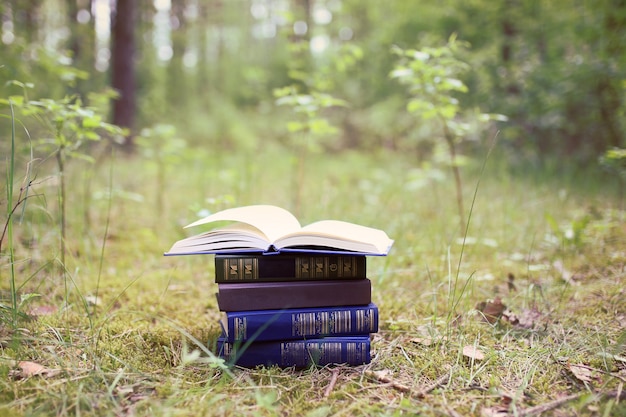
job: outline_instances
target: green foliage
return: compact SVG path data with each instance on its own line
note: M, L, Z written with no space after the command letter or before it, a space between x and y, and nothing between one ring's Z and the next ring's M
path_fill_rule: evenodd
M142 129L140 136L135 139L135 142L144 157L155 165L157 170L156 181L156 193L157 221L162 217L166 197L168 193L166 188L168 167L174 166L185 158L187 147L186 141L178 136L175 126L167 124L158 124L152 127Z
M574 219L564 224L560 224L555 217L549 214L546 214L546 221L550 228L552 234L549 238L552 242L556 244L558 248L580 250L585 242L585 238L592 220L592 216L588 214L585 214Z
M603 156L601 156L599 160L601 165L612 171L620 177L622 181L626 181L626 149L620 148L614 148L606 151Z
M106 122L100 109L84 105L82 100L76 96L69 96L59 100L48 98L34 100L28 99L27 90L34 86L16 81L12 84L17 85L23 89L23 95L12 96L7 99L0 99L0 104L9 105L16 103L15 107L20 110L22 115L26 118L38 121L42 129L39 133L42 137L34 140L33 145L36 152L41 152L55 159L59 181L59 191L58 195L60 216L59 220L60 242L60 266L65 277L66 267L66 249L67 217L66 210L68 195L66 184L66 163L72 159L80 159L91 163L95 160L88 154L83 151L84 143L100 141L105 134L113 138L124 136L124 129ZM112 92L99 93L92 93L88 97L96 103L101 103L104 97L111 99ZM65 286L67 291L67 280ZM66 290L66 301L68 295Z
M459 100L453 95L457 93L468 93L468 88L460 78L470 67L458 59L458 50L468 45L457 40L453 35L448 41L447 45L442 47L425 47L419 50L412 49L404 50L396 46L392 48L392 52L399 57L399 62L389 76L397 79L402 84L407 86L407 90L411 97L407 105L407 110L427 120L432 118L439 119L448 124L455 119L460 110ZM454 135L458 138L464 133L459 129L458 124L451 124L450 126Z
M294 211L297 215L300 209L301 201L302 185L304 181L306 155L310 152L319 152L323 150L323 140L338 134L338 129L331 124L324 110L336 107L347 107L348 103L331 95L327 90L333 87L333 83L326 81L330 71L335 70L344 72L357 63L362 54L359 48L346 48L332 60L328 63L315 68L309 65L310 58L307 44L300 42L295 42L290 46L295 58L290 65L289 74L295 84L273 90L277 106L287 106L291 108L296 118L287 122L286 126L296 154L295 161L296 168L293 175Z
M323 138L338 133L338 129L331 125L328 120L321 114L324 109L341 106L344 107L348 104L343 100L335 98L328 94L316 92L315 91L310 94L299 94L295 86L290 86L275 90L276 104L280 106L289 106L295 114L298 119L287 122L287 127L288 131L293 134L301 134L309 151L321 151L320 142Z
M458 143L465 139L469 129L469 124L459 119L461 108L456 94L469 92L467 87L460 78L469 70L469 66L458 58L459 51L467 46L452 35L445 46L437 47L425 47L419 50L413 49L404 50L396 46L392 48L392 52L400 58L390 76L406 86L410 97L407 106L407 111L426 121L433 119L440 126L441 136L447 144L449 155L449 163L455 178L457 204L461 232L465 229L463 197L460 169L464 162L457 149ZM484 114L479 116L479 120L485 122L495 117ZM503 119L502 115L497 117Z
M207 195L229 196L241 181L240 168L249 162L245 154L223 150L209 163L203 148L194 148L195 160L167 158L167 168L177 172L167 179L172 214L155 226L149 222L157 217L156 206L111 195L110 233L99 279L100 255L84 251L75 257L75 281L86 296L99 286L99 314L89 318L81 304L68 302L61 311L49 310L63 299L63 288L43 270L41 279L22 288L26 293L41 294L20 307L32 319L19 322L22 344L3 343L0 370L0 413L15 415L46 414L96 416L104 409L139 415L330 415L353 416L418 414L428 416L456 413L469 416L497 408L521 414L565 396L589 393L590 385L598 395L608 396L619 388L621 380L610 374L623 365L623 270L626 235L615 195L603 186L603 177L588 175L594 187L581 190L578 183L568 186L568 199L559 193L565 183L544 173L537 184L525 177L512 175L505 165L487 167L472 219L472 239L467 239L462 264L454 262L462 248L451 220L456 210L447 203L453 184L433 178L435 172L425 165L416 173L414 157L403 152L310 154L303 205L305 219L341 218L382 228L397 241L389 257L368 259L368 275L375 284L373 296L380 310L380 330L372 339L373 362L365 367L336 366L301 370L271 368L243 369L229 366L216 356L214 343L220 332L211 261L205 257L162 257L162 251L182 233L190 204L199 203L217 209L240 204L242 197L206 200ZM255 157L263 168L241 189L241 196L259 196L282 205L291 197L284 181L290 173L288 148L260 148ZM113 166L95 165L94 189L110 189L109 168L115 173L115 188L129 192L138 189L149 195L158 192L153 161L139 154L116 159ZM543 234L552 230L544 213L552 213L565 235L591 203L600 214L579 231L582 245L544 245ZM38 247L18 247L18 276L31 275L56 249L42 241ZM575 401L559 405L558 413L587 415L624 409L595 397L580 403ZM486 323L476 306L497 296L508 309L507 318L518 317L521 325L502 319ZM578 364L593 369L593 381L579 382L568 366ZM81 183L83 170L67 169L69 188ZM511 382L517 392L532 392L532 396L516 395L513 406L501 401L501 395L511 395ZM170 128L153 126L152 137L178 137ZM466 345L485 353L483 361L462 355ZM94 218L105 219L109 208L96 204ZM34 376L22 368L27 362L44 367ZM480 174L467 169L467 181L475 181ZM35 221L27 226L39 230L50 227ZM69 234L71 248L83 237ZM69 211L72 220L81 215L77 210ZM2 340L11 340L0 325ZM452 281L458 269L458 288ZM437 387L432 391L422 392L423 387ZM1 290L10 285L3 279Z

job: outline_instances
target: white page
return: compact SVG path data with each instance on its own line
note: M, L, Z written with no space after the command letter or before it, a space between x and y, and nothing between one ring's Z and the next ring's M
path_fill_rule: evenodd
M268 205L253 205L249 206L228 209L218 212L192 223L185 227L192 227L218 221L236 221L249 224L255 227L265 234L271 242L286 234L298 231L301 227L299 221L288 211L279 207Z
M336 220L322 220L303 227L301 232L306 232L307 235L332 238L333 241L359 242L366 243L375 247L378 253L385 253L387 249L391 246L393 242L384 231L352 223ZM365 249L356 249L356 245L354 250L365 251ZM322 239L316 239L316 242L322 242ZM333 246L331 243L326 246ZM343 245L339 247L348 247Z

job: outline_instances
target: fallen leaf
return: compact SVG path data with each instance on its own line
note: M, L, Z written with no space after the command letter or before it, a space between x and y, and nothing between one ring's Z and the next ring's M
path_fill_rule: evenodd
M463 355L469 358L477 361L481 361L484 360L485 356L483 352L475 347L475 346L468 345L463 348Z
M476 307L477 311L481 311L484 319L491 324L494 324L502 315L506 308L506 307L498 296L494 300L490 300L483 302L479 303Z
M579 365L577 365L569 364L568 367L571 373L579 380L583 382L590 382L593 380L592 376L592 372L589 368Z
M511 311L507 309L503 314L502 316L503 320L507 321L512 325L517 325L519 322L519 320L516 314L515 314Z
M411 342L425 346L429 346L433 343L433 339L431 338L426 337L422 338L423 337L416 337L418 338L413 338L410 340Z
M89 295L85 296L85 301L86 301L88 305L97 307L101 305L101 303L100 298L93 295Z
M518 318L518 326L523 328L530 329L534 328L537 322L541 319L542 315L535 307L530 309L524 309L521 314Z
M49 305L43 305L39 306L35 306L33 307L29 310L29 315L35 317L43 316L47 316L55 314L58 310L59 309L55 306Z
M16 366L20 369L11 374L17 378L27 378L35 376L53 377L57 375L62 371L58 370L52 369L47 368L40 364L34 362L28 361L20 361Z

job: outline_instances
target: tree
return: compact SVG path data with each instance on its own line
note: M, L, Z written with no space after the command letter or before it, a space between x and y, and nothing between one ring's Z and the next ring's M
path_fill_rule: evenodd
M119 93L119 97L113 101L113 111L112 124L129 129L125 144L126 150L132 150L133 146L132 135L136 111L136 87L134 57L135 53L134 25L135 21L135 0L117 0L115 9L112 16L111 35L111 59L112 63L111 86Z

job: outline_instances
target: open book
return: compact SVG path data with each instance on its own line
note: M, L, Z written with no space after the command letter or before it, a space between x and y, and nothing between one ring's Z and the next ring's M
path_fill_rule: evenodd
M271 205L254 205L228 209L210 215L187 226L192 227L214 222L234 222L223 227L183 239L175 243L165 255L181 255L240 252L340 252L368 255L386 255L393 243L384 231L343 221L333 220L323 220L302 227L297 219L287 210Z

